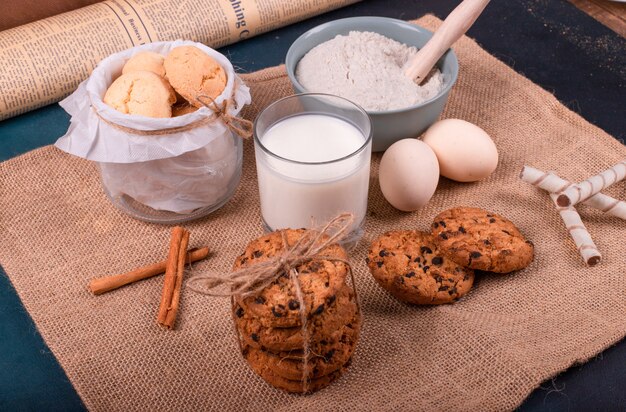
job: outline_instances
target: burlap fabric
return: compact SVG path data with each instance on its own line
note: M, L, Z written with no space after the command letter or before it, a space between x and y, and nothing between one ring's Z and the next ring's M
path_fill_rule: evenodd
M102 191L95 166L48 146L0 164L0 261L41 333L89 409L106 411L133 410L499 410L514 408L544 380L575 363L587 359L626 335L626 259L623 253L626 223L581 206L582 216L604 257L594 269L585 267L547 195L517 179L523 163L555 172L576 181L602 170L626 156L625 147L562 105L552 96L482 50L476 43L465 37L454 46L461 64L459 79L450 96L444 117L462 118L480 125L496 140L501 161L494 175L481 183L459 184L443 179L433 199L422 211L401 214L384 201L377 182L378 155L374 155L365 241L351 253L365 320L358 348L348 372L329 388L308 396L291 396L269 386L249 369L238 352L229 311L228 299L206 297L184 290L176 331L160 330L155 321L163 277L153 278L95 298L85 288L91 277L123 272L139 265L165 259L170 228L136 221L115 210ZM527 269L510 275L481 275L471 293L453 306L417 307L399 303L375 284L364 263L368 239L394 227L427 229L433 216L443 209L458 205L479 206L510 217L536 246L536 259ZM197 265L193 271L228 270L247 242L262 233L252 144L247 142L242 184L230 202L207 218L186 225L191 231L191 246L209 245L214 253L208 261ZM272 101L292 92L282 66L247 75L254 103L250 118ZM626 199L626 184L617 184L608 193ZM427 16L418 22L432 30L440 21Z

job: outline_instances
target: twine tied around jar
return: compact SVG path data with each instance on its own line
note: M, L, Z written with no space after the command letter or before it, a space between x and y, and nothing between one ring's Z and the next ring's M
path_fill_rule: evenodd
M103 117L95 108L92 103L92 108L97 117L109 125L115 128L130 134L149 136L172 134L187 131L213 122L221 119L225 126L234 133L245 139L251 138L253 131L253 123L246 119L228 114L228 107L234 103L232 97L224 100L221 106L212 98L206 95L198 95L196 100L213 112L215 116L208 116L202 119L182 126L153 130L140 130L114 123ZM204 99L211 100L207 104Z
M224 123L231 131L244 138L247 139L251 137L253 133L253 123L250 121L237 116L233 116L228 113L228 109L234 100L230 99L225 99L220 107L214 99L207 95L199 95L195 99L214 112L217 118L221 118ZM211 100L207 104L204 99Z
M308 393L308 362L310 354L309 336L307 326L307 314L297 267L313 260L324 260L344 263L351 278L357 304L357 308L360 313L353 274L350 263L344 259L333 256L327 256L319 254L323 249L346 238L349 230L354 220L354 215L350 213L343 213L330 220L321 230L307 229L299 239L289 248L285 231L280 231L285 248L283 252L266 260L223 275L210 274L195 276L189 279L187 287L200 294L217 297L245 298L258 294L282 276L287 273L294 288L299 307L303 340L303 391ZM221 286L227 286L226 290L220 291L214 290ZM235 326L241 350L241 340Z

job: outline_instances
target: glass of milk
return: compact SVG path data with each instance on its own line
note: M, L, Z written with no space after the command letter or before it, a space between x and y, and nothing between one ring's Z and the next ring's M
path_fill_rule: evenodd
M308 93L290 96L277 101L265 109L257 118L254 125L255 154L263 224L268 231L286 228L308 228L322 225L340 213L351 212L355 218L350 234L343 243L349 246L354 245L362 235L367 206L372 138L370 119L366 112L355 104L341 97L325 94Z

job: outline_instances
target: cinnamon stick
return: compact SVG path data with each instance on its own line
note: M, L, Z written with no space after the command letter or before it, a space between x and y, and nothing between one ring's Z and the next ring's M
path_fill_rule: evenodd
M169 328L173 328L175 323L176 318L180 302L180 297L184 270L185 258L185 252L189 238L189 232L186 232L181 243L181 247L179 251L177 271L176 274L176 280L169 309L168 309L165 320L164 325Z
M178 226L172 229L169 251L161 299L158 312L157 321L159 324L169 329L173 329L179 304L179 299L183 276L186 251L189 240L189 232L183 228Z
M91 280L88 287L93 294L98 295L111 291L134 282L152 277L165 272L167 261L162 261L157 263L138 268L126 273L96 278ZM189 264L206 258L210 252L207 246L202 248L195 248L188 251L185 263Z

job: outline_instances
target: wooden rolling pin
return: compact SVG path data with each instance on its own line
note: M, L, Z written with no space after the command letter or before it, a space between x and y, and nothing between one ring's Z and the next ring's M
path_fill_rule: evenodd
M490 1L488 0L465 0L451 12L430 40L418 52L413 58L406 63L404 71L407 76L413 79L417 84L421 84L425 79L435 64L450 47L455 42L469 29Z

